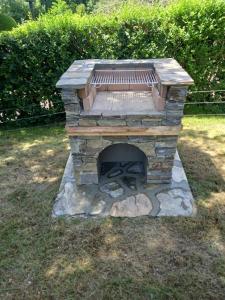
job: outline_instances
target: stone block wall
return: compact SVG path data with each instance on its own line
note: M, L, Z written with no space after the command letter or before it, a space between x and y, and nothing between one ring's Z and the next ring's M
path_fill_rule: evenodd
M184 103L185 103L187 92L187 86L170 86L168 89L166 97L165 110L165 118L163 122L162 121L162 125L177 125L181 124L181 120L183 116Z
M64 105L66 113L66 126L71 127L78 126L82 127L103 126L117 126L140 127L165 126L170 126L177 125L181 124L181 120L183 116L184 105L187 93L187 86L171 86L167 89L167 93L165 96L165 106L163 111L158 112L154 112L146 115L142 113L143 114L119 115L92 115L91 112L87 114L81 114L82 109L79 97L77 95L77 90L67 90L69 89L62 90L62 100L64 101Z
M188 86L194 82L190 77L174 59L151 59L149 60L141 60L117 61L97 60L75 61L69 69L63 75L57 83L57 87L61 88L62 100L63 100L66 113L66 124L67 128L75 128L86 127L87 129L102 127L121 127L129 128L128 132L137 128L149 128L160 126L162 131L163 126L168 129L181 124L185 100ZM129 107L127 114L119 115L107 114L95 114L90 111L86 114L83 110L83 104L80 96L80 91L86 89L96 64L103 64L112 63L116 64L127 63L132 64L149 63L153 65L159 82L153 90L156 111L149 114L141 113L135 114L129 112ZM152 183L166 183L170 182L174 157L176 150L178 135L148 136L139 134L139 136L128 135L119 137L115 136L100 136L102 135L90 136L84 135L78 136L74 135L70 136L70 142L74 165L74 170L77 184L97 184L98 180L97 159L102 150L111 145L118 143L126 143L136 146L145 153L148 162L147 171L147 182Z
M170 183L173 161L176 150L178 136L159 136L155 137L147 136L134 136L112 137L107 136L103 137L99 136L91 137L80 137L70 137L71 150L73 157L75 177L78 185L83 184L98 184L98 179L97 160L100 152L108 146L118 143L127 143L135 146L144 152L148 159L147 174L147 183ZM165 110L156 114L148 115L131 115L113 116L91 115L91 113L86 115L81 115L81 108L76 90L62 90L62 98L64 102L66 114L66 123L68 127L90 127L103 126L112 127L116 126L131 127L145 127L172 126L181 124L185 99L187 91L187 86L170 86L167 90L165 97Z
M170 182L173 162L175 153L176 152L177 136L164 137L156 136L158 137L138 136L133 136L113 137L109 136L101 137L71 137L70 142L74 165L74 170L77 182L78 185L83 184L98 183L98 179L97 160L100 153L103 150L107 147L119 143L126 143L135 146L145 153L148 161L147 172L147 183L166 183Z

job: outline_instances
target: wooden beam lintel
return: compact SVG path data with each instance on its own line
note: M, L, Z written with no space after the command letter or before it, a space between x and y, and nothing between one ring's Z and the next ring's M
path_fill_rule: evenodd
M145 127L129 127L125 126L115 127L103 127L97 126L95 127L66 127L67 132L69 136L140 136L171 136L178 135L181 128L181 126L167 126Z

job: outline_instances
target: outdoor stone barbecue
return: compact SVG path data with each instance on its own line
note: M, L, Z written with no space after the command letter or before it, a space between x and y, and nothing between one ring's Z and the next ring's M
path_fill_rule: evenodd
M71 153L57 199L54 208L53 215L69 214L74 215L107 215L118 216L163 215L162 208L166 199L170 202L179 198L184 211L184 215L190 215L193 211L193 199L179 157L176 153L177 139L180 131L184 105L188 87L193 81L180 65L173 59L119 60L93 60L75 61L61 77L56 86L60 89L66 112L66 129L70 139ZM187 197L190 205L185 204ZM176 172L174 167L181 169ZM177 166L174 165L177 160Z

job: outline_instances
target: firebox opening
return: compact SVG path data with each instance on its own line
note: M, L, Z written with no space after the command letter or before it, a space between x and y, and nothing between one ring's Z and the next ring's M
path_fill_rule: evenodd
M99 155L97 163L99 183L100 185L109 182L116 182L120 181L121 184L127 188L134 189L141 184L145 184L147 180L147 158L143 151L141 151L138 147L124 143L120 143L118 144L112 145L105 148Z

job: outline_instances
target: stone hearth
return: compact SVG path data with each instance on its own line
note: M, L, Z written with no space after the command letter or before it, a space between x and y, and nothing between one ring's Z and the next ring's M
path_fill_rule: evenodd
M131 165L123 166L123 173L115 172L121 169L121 166L112 166L114 176L108 178L109 170L106 174L99 186L93 184L86 186L77 186L73 170L72 155L69 156L59 191L54 206L52 215L55 217L65 215L76 217L102 217L106 216L121 217L154 216L191 216L195 214L195 206L192 194L184 171L178 153L176 153L172 171L172 181L168 184L145 184L141 178L137 174L143 173L140 165L135 163ZM130 168L136 171L129 173Z

